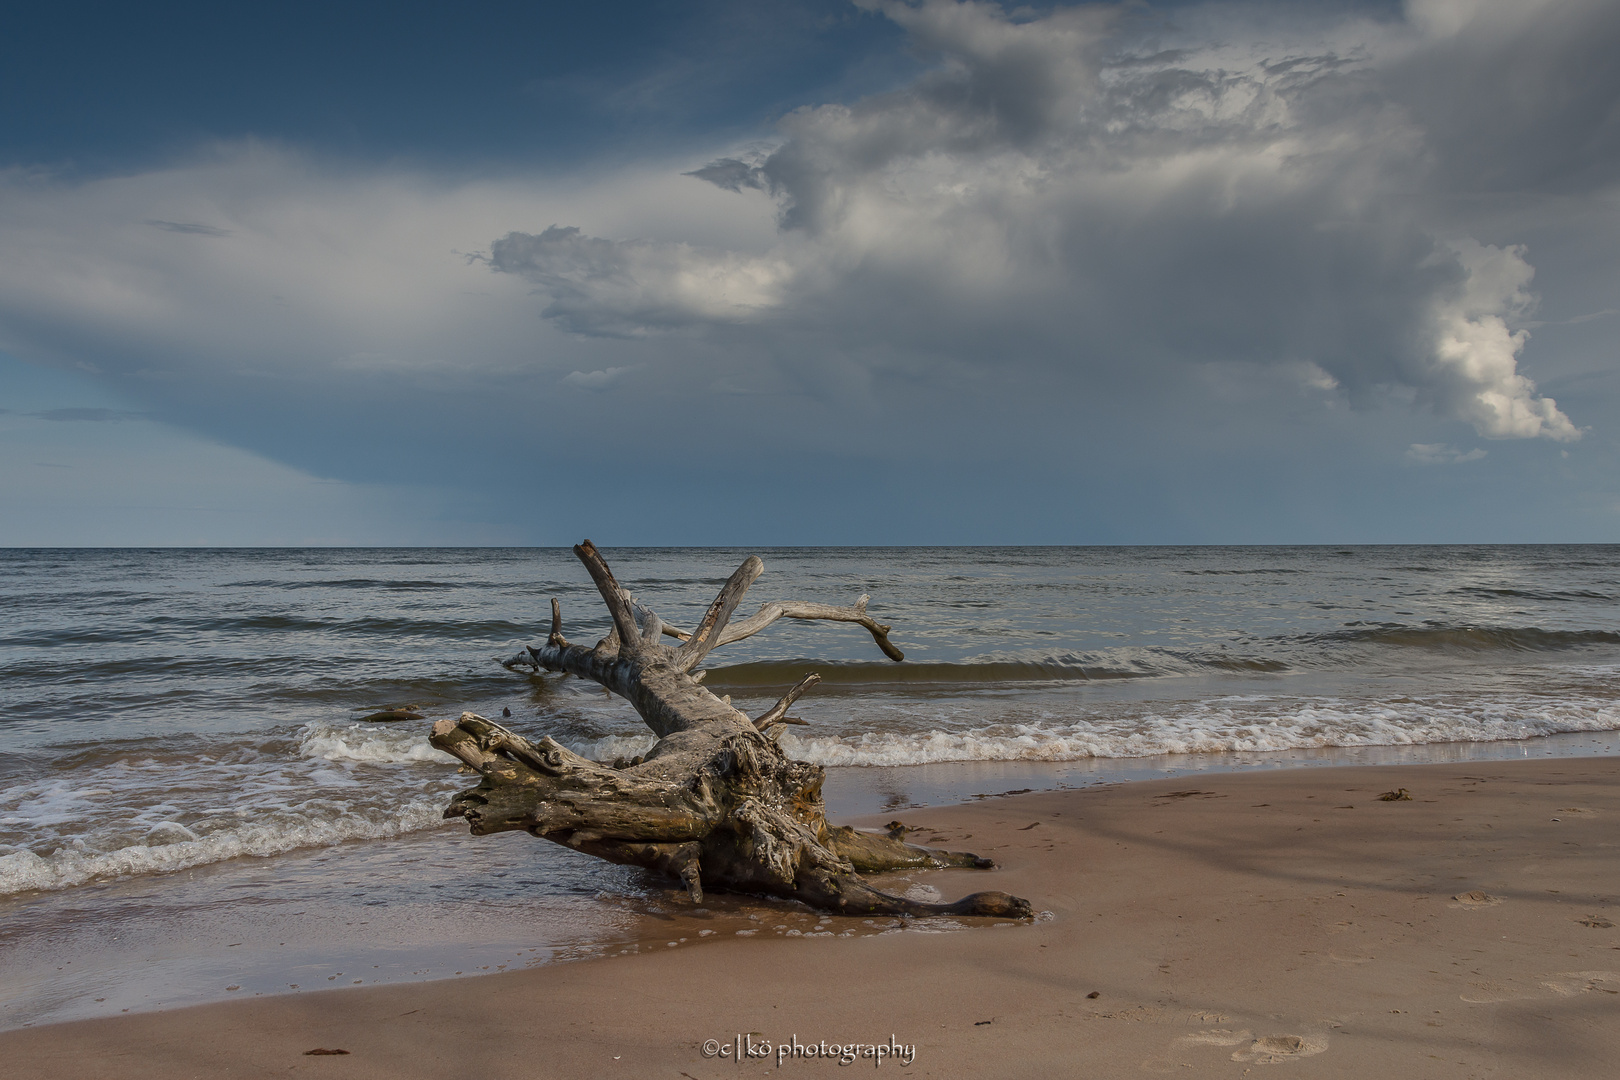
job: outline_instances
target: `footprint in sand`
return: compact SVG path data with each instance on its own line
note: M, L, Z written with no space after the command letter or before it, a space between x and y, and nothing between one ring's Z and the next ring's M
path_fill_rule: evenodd
M1452 898L1461 906L1477 908L1497 905L1502 903L1502 899L1479 890L1474 890L1464 893L1458 894Z
M1609 994L1620 994L1620 974L1612 971L1579 971L1558 973L1542 977L1542 985L1560 994L1568 996L1589 992L1597 992Z
M1231 1018L1223 1014L1205 1011L1201 1011L1190 1014L1189 1021L1193 1023L1220 1023L1228 1021Z
M1214 1045L1222 1047L1253 1043L1254 1039L1249 1030L1233 1031L1226 1029L1201 1030L1194 1034L1178 1037L1177 1042L1188 1044Z
M1247 1030L1214 1029L1180 1037L1177 1041L1184 1044L1199 1044L1225 1047L1236 1046L1241 1047L1232 1054L1232 1061L1256 1064L1272 1064L1319 1054L1327 1048L1327 1038L1318 1036L1273 1035L1256 1038Z
M1533 998L1537 995L1534 990L1516 989L1501 983L1490 981L1471 983L1469 991L1459 996L1460 1000L1469 1003L1496 1003Z
M1259 1064L1274 1064L1322 1053L1327 1047L1327 1039L1320 1037L1305 1037L1290 1035L1277 1035L1257 1038L1247 1047L1233 1053L1232 1061Z

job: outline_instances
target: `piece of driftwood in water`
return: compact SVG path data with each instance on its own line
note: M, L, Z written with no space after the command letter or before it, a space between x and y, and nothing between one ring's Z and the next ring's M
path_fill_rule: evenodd
M706 889L793 898L819 909L855 914L1030 916L1028 901L999 892L980 892L951 904L932 904L880 892L861 875L908 868L992 866L976 855L913 846L895 838L828 825L824 815L822 767L789 759L768 733L779 724L796 722L785 714L796 698L820 680L810 674L762 716L753 720L702 686L699 666L714 648L749 637L781 618L844 621L864 626L889 658L904 659L886 637L890 629L866 615L866 596L851 606L773 602L738 623L730 617L764 565L752 556L733 574L691 634L670 627L621 588L599 551L587 540L573 550L591 575L614 620L611 633L593 646L571 644L563 637L559 605L554 598L549 639L503 662L508 668L562 672L596 682L628 700L659 740L643 760L609 765L582 758L548 737L532 742L472 712L434 723L430 741L481 774L481 784L454 797L444 817L465 817L475 835L520 830L614 862L644 867L681 879L696 902Z

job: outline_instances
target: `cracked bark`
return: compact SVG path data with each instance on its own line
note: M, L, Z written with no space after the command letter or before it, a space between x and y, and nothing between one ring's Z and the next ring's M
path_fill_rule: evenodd
M560 608L554 599L549 638L503 662L509 669L562 672L595 682L628 700L659 740L643 760L618 767L584 759L548 737L532 742L475 713L435 723L430 741L482 775L479 785L454 797L444 816L465 818L475 836L518 829L615 863L639 866L680 879L696 902L705 889L789 898L819 909L850 914L971 915L1023 918L1032 914L1028 901L999 892L980 892L949 904L926 903L880 892L861 875L923 867L991 867L990 860L966 853L925 848L827 823L821 793L824 769L788 758L769 733L779 725L800 722L785 713L820 677L810 674L762 716L752 719L703 687L698 666L715 649L747 638L782 618L850 622L864 627L891 660L904 656L887 638L890 628L867 616L865 595L850 607L773 601L745 620L730 621L735 609L764 568L757 556L743 561L690 634L671 627L625 592L594 545L587 540L574 548L612 616L613 630L593 647L569 643L563 636Z

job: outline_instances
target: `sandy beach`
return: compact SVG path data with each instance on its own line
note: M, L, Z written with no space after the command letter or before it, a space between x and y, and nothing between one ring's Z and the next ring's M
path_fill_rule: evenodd
M1610 1076L1620 1053L1620 872L1614 829L1620 818L1620 758L1587 758L1240 773L1001 797L903 815L918 837L994 856L993 872L942 871L886 880L892 888L935 887L949 898L988 887L1024 894L1049 915L1030 925L902 926L784 911L778 919L748 919L742 906L648 922L641 948L624 955L473 978L282 996L0 1033L0 1050L14 1075L53 1077L329 1076L334 1077L709 1077L838 1073L845 1068L934 1077L1169 1074L1237 1077L1266 1071L1305 1076ZM840 1067L833 1045L866 1055ZM1379 794L1404 788L1410 800L1380 801Z

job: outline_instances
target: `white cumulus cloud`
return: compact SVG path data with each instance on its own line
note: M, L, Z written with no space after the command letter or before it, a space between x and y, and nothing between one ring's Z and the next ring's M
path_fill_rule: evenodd
M1469 240L1458 245L1453 252L1467 274L1459 290L1435 300L1434 391L1450 412L1470 421L1482 436L1501 438L1528 438L1543 436L1559 441L1575 441L1582 434L1559 409L1553 399L1536 395L1535 383L1517 371L1517 358L1529 337L1528 331L1511 329L1508 320L1525 314L1534 302L1528 288L1534 270L1524 261L1522 248L1498 249Z

